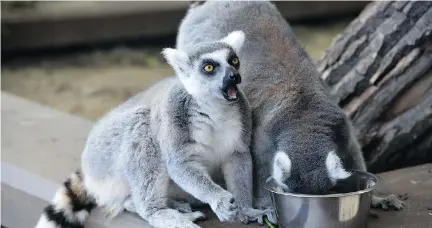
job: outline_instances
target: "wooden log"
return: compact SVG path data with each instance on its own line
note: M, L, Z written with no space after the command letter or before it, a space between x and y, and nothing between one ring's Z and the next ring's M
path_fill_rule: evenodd
M364 10L333 42L331 46L317 63L318 70L321 74L323 80L329 85L330 93L353 121L358 138L363 148L368 166L372 171L379 172L432 161L432 82L432 2L415 1L403 2L399 1L389 2L380 1L371 3Z

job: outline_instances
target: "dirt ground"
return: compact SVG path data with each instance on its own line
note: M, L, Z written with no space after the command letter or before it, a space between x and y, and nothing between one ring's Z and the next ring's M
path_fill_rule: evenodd
M107 111L119 104L135 93L149 86L165 77L173 75L173 71L164 63L159 54L161 47L157 47L150 49L132 49L119 47L111 50L97 51L91 53L75 55L53 60L41 59L37 63L9 66L2 66L1 89L20 96L58 109L66 112L86 117L92 120L96 120ZM340 22L318 26L293 26L294 30L301 43L314 59L319 58L323 51L327 49L334 37L347 25L350 21L338 21Z

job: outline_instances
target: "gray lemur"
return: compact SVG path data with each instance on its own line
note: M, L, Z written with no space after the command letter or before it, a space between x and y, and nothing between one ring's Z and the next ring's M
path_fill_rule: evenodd
M321 194L328 192L337 182L350 176L349 170L366 170L364 159L352 125L342 109L329 97L324 83L321 79L312 60L298 42L289 25L274 5L268 1L208 1L194 3L189 9L180 26L177 38L177 49L186 50L202 42L208 42L219 39L232 31L241 30L245 32L247 38L242 49L238 54L242 61L240 71L243 76L242 88L251 105L252 111L253 129L251 149L254 166L254 185L255 207L267 208L272 206L270 195L260 187L259 181L265 177L272 176L284 190L298 193ZM394 195L380 197L374 194L371 206L376 207L401 209L404 204ZM276 223L275 214L269 214L269 219Z
M91 210L98 206L103 208L108 218L113 218L125 209L138 214L156 228L200 228L193 221L204 218L204 214L198 211L192 212L190 203L208 203L220 220L233 222L237 221L248 222L269 212L252 208L253 198L252 162L250 153L251 119L250 107L242 92L237 86L242 80L238 72L240 61L236 54L241 48L245 38L244 33L236 30L218 41L198 44L185 51L167 48L162 52L168 62L176 72L177 77L165 79L133 97L113 110L96 123L89 135L82 157L81 170L73 174L57 192L51 205L46 207L36 227L41 228L51 228L82 227Z

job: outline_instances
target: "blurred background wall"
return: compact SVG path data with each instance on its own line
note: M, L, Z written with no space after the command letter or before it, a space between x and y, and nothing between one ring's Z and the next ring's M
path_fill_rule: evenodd
M177 27L190 2L182 1L168 1L136 2L129 1L107 2L77 1L63 2L9 1L2 2L1 31L2 70L1 89L58 109L94 120L135 93L165 77L171 76L173 72L164 62L160 55L161 47L174 46ZM275 4L291 24L300 41L315 60L328 48L333 38L347 26L360 12L368 2L364 1L337 1L332 2L320 1L279 1Z

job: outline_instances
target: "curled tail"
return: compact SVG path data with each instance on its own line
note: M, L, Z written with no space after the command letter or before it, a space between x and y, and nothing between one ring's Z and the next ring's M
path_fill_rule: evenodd
M51 204L45 208L35 228L83 228L85 221L89 215L91 210L97 206L94 198L89 195L85 189L83 179L80 170L77 170L64 182L62 187L58 189Z

